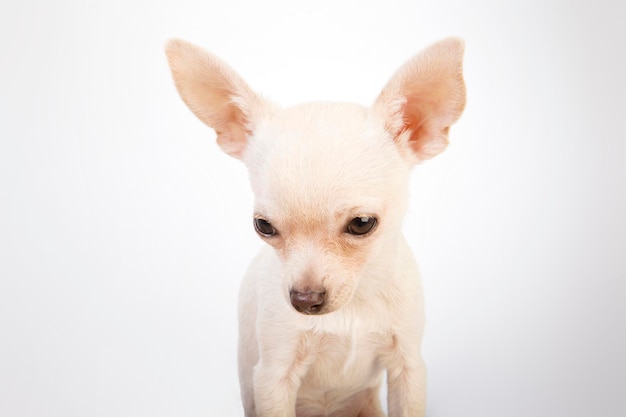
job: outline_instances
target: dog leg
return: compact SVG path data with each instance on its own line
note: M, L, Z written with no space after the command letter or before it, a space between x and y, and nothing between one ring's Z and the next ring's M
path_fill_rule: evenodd
M379 395L379 391L380 385L376 387L369 389L364 404L357 417L386 417L381 407Z
M247 343L246 337L241 339L245 342L240 341L239 350L239 379L240 383L242 404L245 412L245 417L256 417L256 415L254 400L254 388L253 383L254 365L258 360L258 355L256 343L256 339L253 343Z
M394 366L388 368L388 401L389 417L425 417L426 395L426 372L425 365L420 355L413 352L409 355L402 354L401 349Z
M284 340L270 339L266 350L262 345L260 351L260 359L254 370L254 388L255 408L257 417L295 417L296 397L303 378L306 374L313 360L313 354L317 349L317 345L308 339L304 333L299 336L295 336L289 341L284 338L277 338ZM278 350L276 346L282 346Z

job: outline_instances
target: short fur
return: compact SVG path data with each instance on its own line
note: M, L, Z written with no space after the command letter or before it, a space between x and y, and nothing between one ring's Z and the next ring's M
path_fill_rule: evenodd
M170 41L166 49L175 84L190 109L217 133L217 141L224 151L246 163L255 197L254 217L268 223L277 233L262 237L268 244L253 261L243 281L239 301L239 378L246 417L384 416L378 396L384 370L388 381L388 412L391 417L416 417L425 415L425 367L419 352L423 326L423 302L417 266L400 229L408 198L408 178L412 166L443 151L448 142L449 127L460 117L466 100L462 72L463 42L453 38L437 42L407 62L391 79L371 108L345 103L314 102L282 109L254 93L234 71L212 54L181 40ZM349 232L349 225L353 219L377 219L371 231L360 236ZM293 294L324 299L318 306L299 308Z

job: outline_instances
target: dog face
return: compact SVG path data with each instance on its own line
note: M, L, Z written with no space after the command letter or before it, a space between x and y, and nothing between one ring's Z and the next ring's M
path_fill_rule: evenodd
M371 108L345 103L310 103L282 109L256 95L234 71L216 57L187 42L173 41L168 44L167 52L175 83L183 99L197 116L216 131L218 142L225 152L243 161L248 168L255 201L253 224L260 237L274 248L282 262L283 285L286 301L302 314L322 314L334 311L349 303L369 270L385 262L384 249L394 245L400 237L400 225L407 202L408 174L412 166L441 152L446 146L449 127L458 119L464 107L465 95L461 66L463 47L461 40L449 39L432 46L405 64L389 82Z
M409 168L378 116L372 110L357 105L338 103L310 103L278 111L256 129L242 158L249 168L251 184L255 197L254 225L259 235L275 249L283 264L285 296L297 311L307 314L320 314L334 311L349 301L357 286L363 268L375 261L383 241L396 235L407 200L407 183Z

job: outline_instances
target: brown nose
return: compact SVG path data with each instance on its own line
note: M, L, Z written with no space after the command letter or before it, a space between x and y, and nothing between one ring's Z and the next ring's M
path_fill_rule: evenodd
M319 314L323 305L324 301L325 291L319 292L310 291L304 292L300 292L293 290L289 292L290 294L291 303L296 310L304 314Z

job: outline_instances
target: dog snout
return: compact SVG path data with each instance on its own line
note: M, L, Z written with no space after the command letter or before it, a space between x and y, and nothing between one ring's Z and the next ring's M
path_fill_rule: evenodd
M321 311L323 306L326 293L325 291L311 291L301 292L294 290L290 290L290 297L291 303L296 310L304 314L319 314Z

